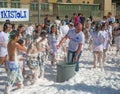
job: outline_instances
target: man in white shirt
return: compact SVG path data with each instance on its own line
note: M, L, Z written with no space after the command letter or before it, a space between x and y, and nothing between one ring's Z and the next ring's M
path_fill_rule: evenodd
M79 71L79 59L81 55L83 49L83 45L85 41L84 33L82 31L82 24L80 23L76 25L75 29L69 30L65 37L61 40L57 46L59 48L67 39L68 37L70 40L68 48L68 63L75 63L75 70L76 72Z

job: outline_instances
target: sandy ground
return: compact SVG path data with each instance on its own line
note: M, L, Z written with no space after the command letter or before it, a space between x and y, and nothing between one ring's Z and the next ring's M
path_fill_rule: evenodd
M19 90L14 85L11 94L48 94L120 94L120 55L116 56L115 55L115 49L113 46L113 50L109 52L108 51L106 63L105 64L104 71L101 71L98 67L97 69L93 69L93 55L91 51L87 50L87 45L85 45L80 61L80 71L76 73L76 75L67 81L60 83L56 82L56 77L57 73L56 67L52 67L49 62L46 62L45 69L45 75L44 79L39 79L37 83L34 85L26 86L25 85L23 89ZM0 94L3 94L7 78L6 75L4 68L4 66L1 66L0 69Z

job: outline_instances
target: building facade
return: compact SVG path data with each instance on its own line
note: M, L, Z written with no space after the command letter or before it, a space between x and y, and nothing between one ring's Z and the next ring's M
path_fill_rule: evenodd
M103 11L104 16L105 14L106 16L108 12L112 12L114 16L115 14L116 16L116 4L111 2L113 1L111 0L94 0L95 5L96 4L100 4L100 10Z
M31 6L34 6L36 2L38 5L37 1L38 3L38 0L0 0L0 7L3 7L1 8L6 7L10 7L14 8L12 7L17 8L24 7L24 5L28 5L31 4ZM94 4L94 0L39 0L41 4L44 3L67 3L80 4Z

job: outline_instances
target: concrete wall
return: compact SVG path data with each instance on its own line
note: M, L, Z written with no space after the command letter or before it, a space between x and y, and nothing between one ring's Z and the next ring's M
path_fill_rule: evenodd
M112 12L115 17L116 15L116 3L112 3Z
M102 13L105 15L107 15L108 12L112 12L112 0L95 0L94 3L98 4L99 2L100 6L100 10L105 12Z
M109 13L107 12L112 12L112 1L110 0L104 0L104 15L107 15Z

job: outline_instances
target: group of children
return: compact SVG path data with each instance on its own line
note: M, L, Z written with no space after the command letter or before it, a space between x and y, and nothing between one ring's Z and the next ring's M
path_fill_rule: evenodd
M34 84L37 80L39 78L44 78L45 63L48 59L51 63L52 66L56 66L55 65L58 61L59 60L64 58L64 61L67 62L67 54L68 50L69 38L66 43L64 43L60 49L56 48L62 38L69 32L71 35L73 39L74 37L71 31L75 31L75 29L74 20L67 25L65 21L64 20L60 21L58 21L60 22L59 26L55 24L47 26L47 27L48 28L43 30L43 26L41 25L37 25L35 31L33 28L30 23L26 31L24 33L25 27L24 25L19 25L17 31L13 29L12 30L12 25L9 23L5 23L3 27L3 31L0 31L0 65L2 65L4 61L5 63L6 61L5 66L8 78L7 84L5 88L5 94L9 94L10 87L15 83L16 79L18 79L18 85L17 83L18 88L22 88L24 78L26 77L27 79L27 84ZM119 51L120 53L120 26L117 24L115 25L114 19L110 18L103 17L103 20L102 20L98 22L92 21L88 18L83 29L83 33L84 33L86 39L86 43L88 43L90 48L92 46L93 55L94 55L93 67L95 68L98 66L96 65L99 61L99 65L102 70L104 69L104 63L106 59L106 53L108 49L109 46L111 46L113 38L114 38L117 49L117 55ZM26 64L30 70L30 74L26 76L26 72L25 73ZM76 48L75 45L70 46Z

